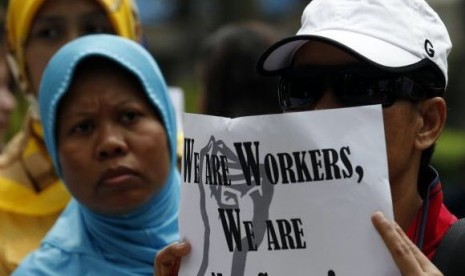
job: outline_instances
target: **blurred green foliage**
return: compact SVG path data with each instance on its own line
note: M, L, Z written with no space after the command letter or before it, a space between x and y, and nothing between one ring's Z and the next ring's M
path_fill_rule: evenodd
M27 112L28 104L27 100L24 97L23 93L19 92L15 92L14 94L16 99L16 108L15 108L10 116L9 128L4 137L5 141L7 141L13 137L21 128L23 123L24 117Z
M191 77L184 77L179 80L179 82L177 82L184 92L185 104L185 112L192 113L199 113L199 106L200 88L200 84Z
M432 162L435 167L440 173L444 185L455 186L460 187L460 189L465 191L465 131L457 129L445 129L438 142L437 143L435 153L434 153Z
M443 133L437 144L434 159L437 162L442 163L446 163L449 165L457 165L455 166L465 165L465 131L461 130L453 129L446 129Z

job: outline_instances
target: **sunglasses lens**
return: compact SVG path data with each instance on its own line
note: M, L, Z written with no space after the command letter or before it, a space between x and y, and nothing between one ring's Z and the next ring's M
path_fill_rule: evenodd
M280 101L281 105L284 110L294 110L306 108L310 107L318 101L322 94L326 86L323 78L317 79L312 77L306 78L281 77L278 88Z
M381 104L384 106L390 106L395 100L395 79L380 79L366 78L356 75L350 74L346 74L343 83L337 84L341 87L334 90L337 95L338 100L343 104L347 106L359 106L366 105Z
M325 67L312 66L308 68L299 68L288 72L281 77L278 88L281 106L285 110L294 110L311 109L320 99L327 89L331 90L339 104L346 106L356 106L381 104L385 107L389 107L397 100L401 98L415 101L424 97L424 91L409 78L405 76L396 74L391 74L369 67L357 66Z

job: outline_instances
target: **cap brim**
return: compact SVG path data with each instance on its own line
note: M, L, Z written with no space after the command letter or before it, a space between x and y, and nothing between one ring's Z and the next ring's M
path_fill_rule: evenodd
M276 75L281 71L291 66L295 52L306 42L312 40L322 41L339 48L360 59L387 70L402 70L415 64L421 61L418 57L409 52L387 42L361 34L342 30L323 30L312 34L298 35L286 38L276 43L266 50L260 58L257 65L258 72L265 75Z

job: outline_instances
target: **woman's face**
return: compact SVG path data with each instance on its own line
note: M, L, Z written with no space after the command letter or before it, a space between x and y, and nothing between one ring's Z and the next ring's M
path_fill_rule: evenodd
M146 202L161 189L167 179L170 169L170 152L166 132L162 123L144 96L139 83L121 71L92 71L76 76L71 87L60 106L56 131L57 135L59 161L62 169L64 181L75 198L90 209L101 214L116 215L128 213Z
M49 60L58 49L69 41L81 36L88 34L99 33L115 33L115 32L105 12L96 0L47 0L40 9L32 22L25 48L26 69L33 93L38 93L40 79L45 67Z

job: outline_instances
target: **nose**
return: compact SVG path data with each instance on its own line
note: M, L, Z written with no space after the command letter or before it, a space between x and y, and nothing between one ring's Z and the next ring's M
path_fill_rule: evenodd
M124 133L116 127L111 125L106 125L102 127L98 137L98 144L96 150L97 159L103 161L108 159L120 157L126 155L128 148L125 138Z
M70 25L67 31L66 42L68 42L77 38L81 36L83 36L82 35L79 29L79 25L76 21L75 24L70 24Z
M313 109L314 110L334 109L344 107L338 102L337 98L334 93L331 89L327 89L315 105Z

